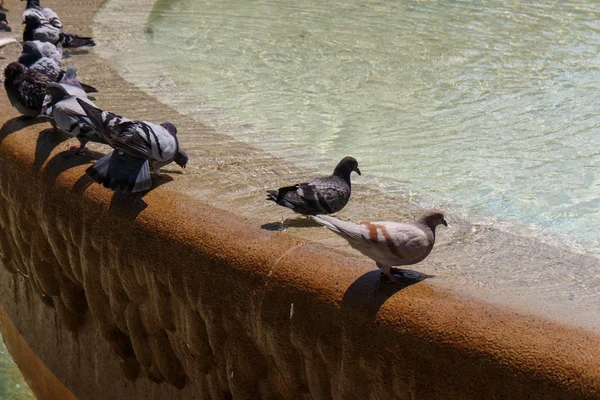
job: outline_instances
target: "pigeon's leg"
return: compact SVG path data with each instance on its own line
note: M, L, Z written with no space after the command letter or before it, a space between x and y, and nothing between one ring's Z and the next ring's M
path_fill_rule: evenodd
M74 154L79 154L83 151L85 150L85 146L87 145L87 141L86 141L79 139L78 139L80 143L78 144L80 145L74 145L69 147L71 151L72 150L75 150Z
M391 271L391 266L387 265L379 264L381 263L376 263L377 267L381 269L382 273L386 275L390 280L390 281L395 282L397 283L398 281L397 277L392 274Z

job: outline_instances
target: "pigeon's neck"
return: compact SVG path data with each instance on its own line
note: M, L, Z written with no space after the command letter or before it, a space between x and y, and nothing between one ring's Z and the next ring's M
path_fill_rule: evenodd
M349 185L351 185L350 177L352 172L352 170L348 165L342 164L343 165L338 165L335 169L333 175L337 176L343 179Z
M436 226L433 222L429 221L425 218L420 218L422 219L419 219L418 223L425 232L429 235L429 232L431 232L432 239L435 240L436 230Z
M27 0L27 2L26 9L35 8L36 8L40 7L39 2L40 1L34 0Z

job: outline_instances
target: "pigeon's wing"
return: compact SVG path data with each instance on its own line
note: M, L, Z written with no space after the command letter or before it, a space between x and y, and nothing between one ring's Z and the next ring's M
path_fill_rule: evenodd
M98 134L96 133L90 120L74 97L69 97L53 105L52 110L52 114L58 128L73 136L85 141L92 141L101 142L102 140ZM91 103L89 100L85 99L87 101Z
M428 255L432 248L434 243L434 238L431 231L427 232L423 230L420 226L412 223L402 223L382 221L376 222L365 222L361 223L369 230L369 239L380 254L391 253L399 259L406 265L416 263L422 260Z
M113 146L122 150L134 156L155 161L163 162L172 160L177 150L177 142L174 136L166 129L160 125L143 121L127 121L115 126L113 129L110 129Z
M324 213L329 214L337 212L344 208L350 197L351 191L350 187L344 180L334 176L323 178L315 178L298 185L297 192L306 202L312 204L315 208L320 210Z
M33 64L30 68L39 72L47 76L50 81L57 81L62 72L60 66L53 59L46 57L42 57Z
M60 29L54 27L50 25L44 25L34 30L33 35L33 40L38 40L42 42L49 42L55 45L60 42L62 36Z
M58 16L52 9L48 8L42 8L41 11L44 16L48 20L49 24L57 28L62 28L62 24Z
M19 87L18 91L19 93L19 99L26 107L36 110L41 110L44 98L46 94L45 91L46 86L49 82L46 76L34 70L28 70L26 73L26 77Z

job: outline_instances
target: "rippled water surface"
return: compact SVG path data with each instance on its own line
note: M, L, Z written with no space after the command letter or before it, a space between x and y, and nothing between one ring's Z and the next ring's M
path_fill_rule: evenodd
M599 206L600 120L595 111L599 98L600 3L584 2L419 1L282 1L113 0L106 2L95 22L96 52L110 61L122 77L166 104L198 121L182 127L181 140L194 154L184 176L190 185L180 188L194 196L269 222L292 214L263 201L265 188L275 188L317 172L327 173L343 155L354 155L364 175L355 179L353 199L340 217L355 220L371 218L403 219L414 205L441 207L450 217L452 228L440 230L433 253L414 269L436 276L433 281L495 301L492 292L504 296L501 301L534 308L549 307L551 316L600 329ZM346 251L349 246L316 229L289 229L291 233ZM278 157L255 157L239 149L249 149L222 132ZM252 171L232 168L237 158ZM217 157L211 153L222 136ZM203 133L204 124L215 129Z
M0 337L0 399L5 400L34 400L35 398L13 360L7 350L1 336Z
M273 1L213 1L182 0L158 2L148 22L147 40L178 83L195 94L195 111L213 119L210 123L236 125L238 135L257 143L274 143L283 152L297 145L336 160L349 153L357 158L369 174L391 179L407 190L423 193L431 203L455 203L555 232L598 243L600 223L600 118L596 109L600 101L600 4L593 2L419 1L365 0Z

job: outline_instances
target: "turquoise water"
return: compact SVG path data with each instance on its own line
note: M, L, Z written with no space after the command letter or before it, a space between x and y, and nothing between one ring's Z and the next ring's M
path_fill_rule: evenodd
M600 117L595 109L600 99L600 4L569 1L547 2L461 1L322 0L298 2L287 0L230 1L160 0L149 17L146 38L154 54L182 90L193 95L188 108L199 119L217 127L224 126L240 138L269 148L284 156L324 156L334 160L350 154L358 159L363 171L427 198L428 205L458 204L471 210L525 223L545 231L587 241L598 248L600 221Z
M34 400L35 397L29 388L18 368L10 356L0 334L0 400Z

